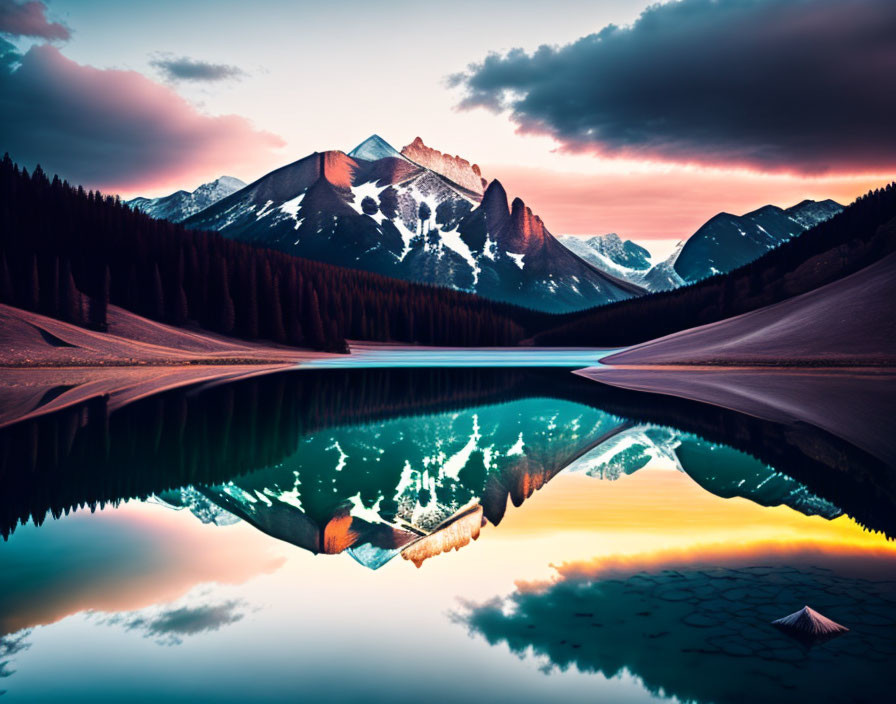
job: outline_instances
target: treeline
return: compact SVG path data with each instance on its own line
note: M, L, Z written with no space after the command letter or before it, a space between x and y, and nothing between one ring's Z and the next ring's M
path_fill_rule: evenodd
M535 336L535 343L542 345L583 345L599 347L611 347L635 344L693 327L710 323L757 309L809 291L854 273L896 249L896 200L896 182L884 188L869 192L829 220L814 227L750 263L728 273L714 276L689 286L565 315L555 319L555 326Z
M345 350L345 339L404 342L448 346L501 346L519 343L539 315L525 309L488 301L470 294L395 280L369 273L322 264L228 240L215 233L195 231L132 210L116 198L72 186L56 177L49 179L39 166L30 174L6 156L0 164L0 301L82 325L105 330L107 305L111 303L158 321L180 326L190 322L217 333L326 350Z

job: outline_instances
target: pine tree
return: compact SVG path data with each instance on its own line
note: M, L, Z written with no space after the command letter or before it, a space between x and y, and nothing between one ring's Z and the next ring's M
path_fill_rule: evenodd
M0 253L0 303L15 305L15 289L9 269L5 253ZM8 160L8 153L6 157Z
M61 271L59 291L60 307L60 318L73 324L80 325L83 321L81 303L81 295L75 284L71 269L71 263L66 259Z
M317 293L309 282L306 291L305 298L307 306L304 317L309 341L313 347L318 348L322 347L325 342L325 338L320 310L320 305Z
M184 287L184 272L185 268L183 250L178 252L177 263L172 281L170 285L171 295L169 296L170 302L170 314L169 318L172 323L179 326L185 324L189 316L189 309L186 294Z
M285 343L287 339L284 325L281 301L280 282L279 276L274 276L273 283L273 293L271 301L271 308L270 312L271 318L271 338L275 341L281 343Z
M232 332L235 322L235 312L233 300L230 294L226 260L220 256L213 267L210 297L210 306L212 310L212 318L214 329L225 334Z
M286 337L288 342L293 345L299 345L303 342L301 325L300 320L300 288L298 275L296 266L290 266L287 273L287 281L284 292L286 303L284 310L284 325L286 329Z
M259 335L258 285L257 278L257 271L254 262L244 260L241 264L243 280L243 288L239 300L242 311L242 328L245 336L250 339L257 339Z
M108 327L107 322L107 313L110 294L111 280L109 266L105 265L96 291L94 295L90 297L88 319L89 324L93 329L101 331L106 331Z
M157 320L165 320L165 304L164 295L158 263L154 263L151 275L151 285L149 298L146 304L146 310L149 316Z
M40 295L40 283L38 266L36 256L32 255L26 271L26 279L22 294L22 307L27 310L36 311L39 309Z
M419 232L424 233L425 231L424 227L428 222L431 216L431 209L429 205L424 201L419 204L418 215L420 223L420 227Z

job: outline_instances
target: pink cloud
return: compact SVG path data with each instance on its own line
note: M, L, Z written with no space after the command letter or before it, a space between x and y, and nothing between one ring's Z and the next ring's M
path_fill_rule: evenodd
M0 77L0 131L13 159L25 164L40 163L47 172L57 172L71 181L110 191L151 190L182 186L225 173L240 174L266 168L277 161L273 151L285 144L279 136L255 128L247 119L236 115L206 116L170 88L132 71L99 69L75 63L49 44L32 47L21 59L20 66Z
M66 40L70 38L70 31L65 25L55 22L49 22L45 16L46 8L43 2L34 0L20 3L15 0L0 0L0 32L16 36L22 36L37 37L50 40Z

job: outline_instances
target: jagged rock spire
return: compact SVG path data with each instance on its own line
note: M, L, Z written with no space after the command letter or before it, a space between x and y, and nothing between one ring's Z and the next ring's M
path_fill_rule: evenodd
M481 202L481 207L486 215L489 227L497 227L510 217L510 210L508 206L508 196L502 184L497 179L493 179L486 189Z

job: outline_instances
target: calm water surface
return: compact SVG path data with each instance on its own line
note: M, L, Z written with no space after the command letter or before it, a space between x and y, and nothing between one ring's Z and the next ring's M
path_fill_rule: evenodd
M714 702L885 701L896 681L890 661L896 654L896 563L893 468L886 460L807 423L779 424L720 408L606 387L559 368L385 368L374 362L358 368L304 370L159 394L110 412L102 398L0 430L0 530L0 685L4 701L256 701L415 702L484 698L491 701ZM808 647L769 624L807 604L852 630L835 639ZM572 352L566 366L582 363Z

